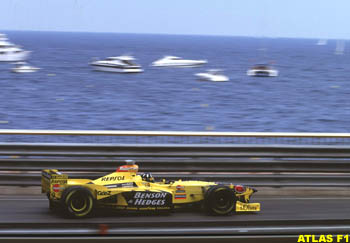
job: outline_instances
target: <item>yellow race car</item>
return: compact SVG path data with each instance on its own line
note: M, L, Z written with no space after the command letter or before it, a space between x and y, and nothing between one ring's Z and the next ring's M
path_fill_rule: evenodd
M57 170L48 169L42 171L42 193L46 194L49 200L49 205L50 209L62 209L67 215L78 218L88 216L97 208L108 208L122 210L167 210L170 212L174 209L189 206L197 206L203 208L213 215L227 215L233 212L260 211L260 203L249 203L250 198L256 190L250 187L230 184L226 185L212 182L198 181L182 181L182 180L170 181L164 180L156 182L150 173L138 174L138 165L133 161L127 161L126 165L120 166L116 172L109 174L95 180L83 179L69 179L67 175L61 173Z

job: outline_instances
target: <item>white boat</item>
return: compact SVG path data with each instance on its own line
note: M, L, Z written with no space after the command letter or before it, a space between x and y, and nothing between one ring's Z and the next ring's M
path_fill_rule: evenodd
M226 76L222 74L222 70L218 69L210 69L206 71L208 72L198 73L196 73L195 76L197 76L199 80L205 81L222 82L229 81L229 78Z
M343 40L337 40L336 43L336 48L334 53L337 55L343 55L345 50L345 41Z
M26 51L24 50L20 47L8 41L7 36L4 34L0 34L0 61L3 62L11 62L22 61L27 59L30 53L30 51Z
M153 62L152 65L152 66L159 67L196 67L207 63L207 60L190 60L184 59L180 57L174 56L164 56L164 57L160 59Z
M327 45L327 39L320 39L317 43L316 45Z
M264 77L277 77L278 75L278 70L277 70L273 68L268 65L264 64L260 64L254 66L247 71L247 75L249 76Z
M139 73L144 71L142 70L140 65L134 63L132 62L136 59L135 58L131 56L123 55L124 56L110 57L109 57L103 60L99 60L91 62L90 65L92 65L96 71L114 72L123 73Z
M37 71L41 69L33 66L28 65L26 62L18 62L14 64L17 66L13 68L12 67L12 72L19 73L32 73Z

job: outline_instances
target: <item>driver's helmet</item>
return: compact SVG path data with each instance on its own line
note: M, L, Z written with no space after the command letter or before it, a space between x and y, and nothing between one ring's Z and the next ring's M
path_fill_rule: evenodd
M154 178L151 173L147 172L148 173L143 173L141 176L142 180L145 181L150 182L154 182Z

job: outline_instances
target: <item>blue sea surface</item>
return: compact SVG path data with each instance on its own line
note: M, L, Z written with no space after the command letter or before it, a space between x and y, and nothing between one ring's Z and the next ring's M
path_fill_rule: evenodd
M346 48L344 55L334 55L336 40L330 40L326 46L315 46L317 40L305 39L230 37L96 33L36 32L23 32L5 31L11 41L32 52L29 62L42 69L38 73L22 74L10 73L11 64L0 63L0 129L66 129L121 130L236 131L287 132L350 132L349 120L350 116L350 55ZM122 55L133 54L146 71L138 74L122 74L93 71L88 64L93 58ZM174 55L190 59L207 59L209 64L196 68L153 68L149 64L165 55ZM256 78L246 76L246 70L255 63L272 61L281 74L277 78ZM230 82L202 82L197 80L194 74L212 68L224 69L225 74L230 77Z

